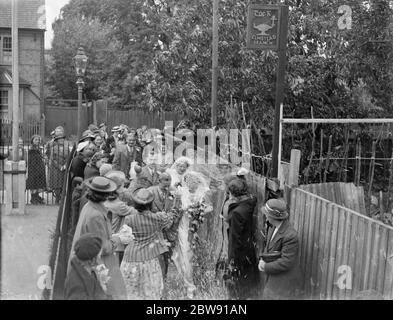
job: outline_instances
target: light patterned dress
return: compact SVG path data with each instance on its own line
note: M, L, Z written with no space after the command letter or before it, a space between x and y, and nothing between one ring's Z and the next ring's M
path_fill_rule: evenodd
M146 210L129 216L127 223L132 229L135 238L126 248L120 269L125 282L128 300L156 300L161 299L164 287L162 272L159 261L159 256L168 250L168 242L164 239L163 230L168 229L173 223L177 217L174 213L159 212L155 213Z

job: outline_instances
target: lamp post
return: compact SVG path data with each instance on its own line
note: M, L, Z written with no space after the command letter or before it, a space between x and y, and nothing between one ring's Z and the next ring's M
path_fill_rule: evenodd
M75 67L77 78L76 85L77 83L78 89L78 118L77 135L78 141L81 137L82 123L82 96L84 84L84 80L83 79L86 69L88 57L86 56L83 48L79 47L76 55L74 58Z

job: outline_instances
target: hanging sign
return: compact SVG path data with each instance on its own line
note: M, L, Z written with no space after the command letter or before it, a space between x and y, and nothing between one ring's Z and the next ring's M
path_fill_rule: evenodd
M248 9L247 38L247 48L254 49L264 49L277 50L279 45L281 10L281 6L269 5L251 4Z

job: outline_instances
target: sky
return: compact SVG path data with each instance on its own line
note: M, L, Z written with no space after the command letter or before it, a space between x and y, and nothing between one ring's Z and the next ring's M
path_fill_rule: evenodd
M60 10L63 6L69 2L69 0L45 0L46 8L45 6L46 12L46 23L45 44L45 49L49 49L51 48L51 44L53 37L52 23L54 22L55 18L59 16L60 12Z

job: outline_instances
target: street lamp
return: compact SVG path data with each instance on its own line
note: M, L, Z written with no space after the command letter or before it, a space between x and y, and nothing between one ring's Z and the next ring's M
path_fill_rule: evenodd
M86 69L88 58L85 54L83 47L79 47L76 55L74 58L75 67L77 78L78 76L76 83L78 87L78 122L77 133L78 141L81 137L82 117L82 94L84 85L84 81L83 79Z

